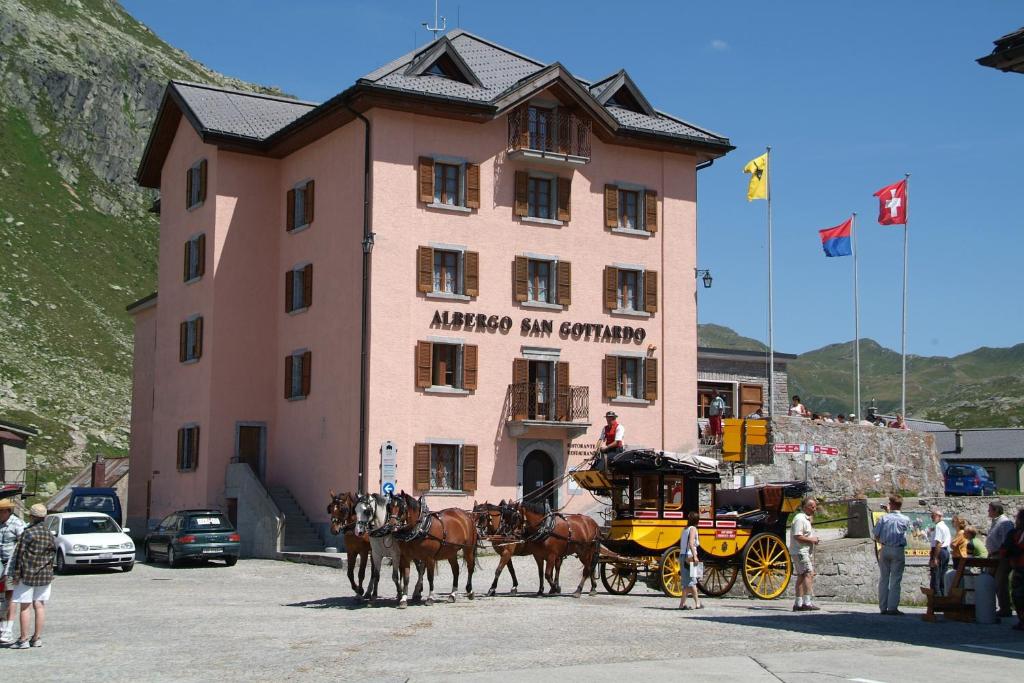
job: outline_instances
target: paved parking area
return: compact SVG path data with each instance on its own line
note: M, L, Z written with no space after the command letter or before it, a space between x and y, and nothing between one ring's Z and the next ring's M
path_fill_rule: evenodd
M382 582L383 607L367 608L356 601L341 570L282 562L250 560L229 568L211 565L174 569L140 564L129 574L101 571L56 578L43 649L0 652L3 680L337 680L414 681L439 680L479 681L552 680L622 681L634 676L698 677L705 680L769 680L934 681L963 677L973 682L1017 680L1024 669L1024 637L1003 626L921 622L918 609L905 617L880 617L871 605L827 604L821 613L791 613L789 601L765 602L734 598L706 601L707 608L697 612L674 611L675 602L639 585L630 596L564 597L535 598L529 593L393 609L394 587L389 577ZM518 558L520 588L536 588L536 573L531 559ZM496 559L486 557L474 580L478 593L490 586ZM569 559L563 570L564 583L575 585L579 564ZM443 571L435 586L442 592L451 588L450 576ZM511 585L506 575L499 588L506 593Z

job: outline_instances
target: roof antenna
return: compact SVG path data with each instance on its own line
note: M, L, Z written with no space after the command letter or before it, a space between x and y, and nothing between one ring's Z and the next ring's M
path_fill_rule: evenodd
M439 33L443 34L446 30L446 25L447 21L445 16L438 17L438 0L435 0L434 25L430 26L427 22L422 22L422 26L428 31L433 32L433 39L436 40Z

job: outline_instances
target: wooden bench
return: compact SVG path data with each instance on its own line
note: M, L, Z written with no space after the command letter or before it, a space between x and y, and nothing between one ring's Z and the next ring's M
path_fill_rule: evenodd
M923 621L933 622L937 621L937 613L943 613L947 620L970 622L975 620L975 604L968 604L965 599L967 592L964 587L963 578L967 567L987 568L998 566L998 560L983 558L969 557L960 559L955 562L956 571L950 586L946 586L947 595L935 595L930 587L921 587L922 592L927 598L927 611L922 617Z

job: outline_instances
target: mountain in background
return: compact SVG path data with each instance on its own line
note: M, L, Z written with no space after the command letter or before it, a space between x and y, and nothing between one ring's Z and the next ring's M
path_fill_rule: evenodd
M951 427L997 427L1024 426L1024 343L1008 348L982 348L953 357L907 356L907 411L910 416L942 422ZM802 354L788 364L790 394L799 394L806 405L815 412L854 413L854 341L828 346ZM880 413L891 413L899 409L901 382L901 358L899 353L883 347L874 340L861 339L861 395L866 406L874 402ZM703 346L766 351L766 346L757 340L740 336L729 328L716 325L699 325L699 344Z
M30 454L50 490L94 454L123 455L127 450L130 410L132 335L125 305L155 290L158 218L146 211L156 195L135 186L134 175L166 83L171 78L267 92L277 92L222 76L165 43L115 3L107 0L0 0L0 250L0 417L38 428L41 435L30 442Z

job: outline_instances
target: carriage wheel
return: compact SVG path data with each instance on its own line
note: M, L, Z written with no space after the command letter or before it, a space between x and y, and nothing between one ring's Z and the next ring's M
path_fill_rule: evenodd
M660 570L660 575L661 587L666 596L671 597L678 598L682 596L682 585L680 555L680 550L678 546L674 546L665 551L661 557Z
M704 576L699 580L697 585L701 592L708 596L715 597L723 596L731 590L739 574L739 570L738 566L716 565L712 565L705 563Z
M605 562L601 562L601 581L608 593L618 595L623 595L629 593L635 585L637 578L637 568L631 564L624 564Z
M792 564L789 552L785 544L779 537L772 534L762 533L753 537L744 548L742 557L743 579L747 589L753 596L762 599L773 599L779 596L787 589L792 573Z

